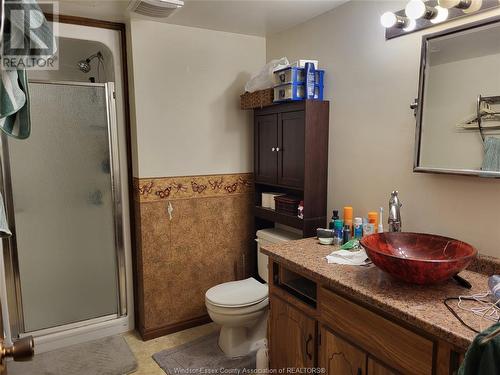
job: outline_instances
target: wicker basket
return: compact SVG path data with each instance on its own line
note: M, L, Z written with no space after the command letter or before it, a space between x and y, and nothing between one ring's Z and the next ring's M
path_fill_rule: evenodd
M261 90L251 93L247 92L241 95L240 94L241 103L240 105L241 109L252 109L265 107L273 104L274 96L274 91L271 87L270 89Z
M301 200L300 198L288 195L283 195L274 197L275 203L276 211L288 215L297 216L298 211L298 207Z

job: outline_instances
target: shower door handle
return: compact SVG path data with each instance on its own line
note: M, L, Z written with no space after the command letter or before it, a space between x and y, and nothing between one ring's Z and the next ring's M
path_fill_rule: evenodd
M5 373L6 367L5 358L10 357L14 359L14 361L28 361L32 359L34 355L34 341L32 335L18 340L10 347L4 346L4 340L0 338L0 374Z

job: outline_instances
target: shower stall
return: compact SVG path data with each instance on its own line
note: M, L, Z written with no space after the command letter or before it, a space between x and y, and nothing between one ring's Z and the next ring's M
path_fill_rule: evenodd
M127 305L122 205L114 83L63 82L31 80L29 86L32 128L31 136L25 140L18 140L2 136L1 145L3 188L10 226L15 236L3 243L9 258L10 304L13 331L21 337L29 334L38 337L93 323L116 319L127 315Z

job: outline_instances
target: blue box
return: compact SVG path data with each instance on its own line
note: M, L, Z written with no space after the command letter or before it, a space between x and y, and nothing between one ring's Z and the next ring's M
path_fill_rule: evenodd
M306 93L305 84L298 84L289 83L281 85L274 87L274 102L295 101L305 100ZM323 86L315 85L315 89L314 100L323 100Z
M274 82L275 86L292 83L293 84L300 84L305 83L305 69L296 67L287 67L274 72ZM323 82L325 70L315 70L315 84L323 87Z

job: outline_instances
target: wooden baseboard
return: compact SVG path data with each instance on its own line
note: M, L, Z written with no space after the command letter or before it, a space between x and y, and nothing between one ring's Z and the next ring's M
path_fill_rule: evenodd
M205 324L211 322L211 318L207 315L203 315L203 316L172 324L166 325L165 326L151 329L145 329L141 327L139 328L139 332L143 340L146 341L168 334L180 331L186 329Z

